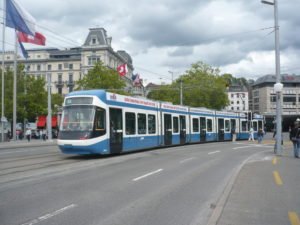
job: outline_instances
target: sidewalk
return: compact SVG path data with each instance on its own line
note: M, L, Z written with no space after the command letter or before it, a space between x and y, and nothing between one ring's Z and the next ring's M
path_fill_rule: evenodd
M0 150L10 149L15 148L32 147L43 146L53 146L57 145L57 141L56 139L52 139L51 141L48 140L44 141L40 139L32 139L29 143L26 138L22 140L18 140L16 141L12 140L9 142L1 142L0 145Z
M294 158L291 144L288 146L284 145L282 156L275 156L272 148L259 153L245 164L234 177L232 182L228 186L218 203L212 217L210 219L209 225L273 225L300 225L300 159Z

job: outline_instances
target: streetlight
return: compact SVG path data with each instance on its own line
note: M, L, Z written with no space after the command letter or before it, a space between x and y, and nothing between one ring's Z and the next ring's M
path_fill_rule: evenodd
M276 83L274 86L274 90L276 93L276 106L277 104L276 111L276 154L281 157L281 148L282 130L281 121L282 121L281 100L281 93L283 86L281 82L280 71L280 59L279 40L279 36L278 15L278 0L274 0L273 2L262 0L261 3L266 4L274 6L274 14L275 34L275 54L276 74Z

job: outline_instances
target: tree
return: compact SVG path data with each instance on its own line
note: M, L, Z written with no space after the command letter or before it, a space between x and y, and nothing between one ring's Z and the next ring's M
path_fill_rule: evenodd
M48 114L47 105L47 91L45 90L46 82L44 78L37 78L24 72L24 64L18 64L17 69L17 105L16 109L17 113L17 122L23 122L25 118L29 121L35 122L38 115L44 115ZM8 67L5 72L5 88L4 92L5 114L6 118L10 121L12 121L13 117L13 71ZM51 96L53 100L52 105L53 114L55 111L54 105L61 105L63 98L55 94ZM0 87L2 82L0 78ZM2 103L1 101L0 107Z
M121 89L125 87L126 85L124 81L121 78L116 70L108 68L109 67L104 66L102 62L99 62L95 64L93 69L88 72L82 79L77 82L78 88L75 90L102 89ZM123 94L125 94L125 92L121 90L112 90L112 92Z
M198 63L193 64L191 69L187 71L184 75L180 76L173 84L164 87L164 90L154 90L150 92L149 97L155 99L155 100L170 101L174 104L180 104L180 84L182 80L183 86L183 104L195 107L203 107L220 110L224 108L228 103L228 98L225 92L226 88L226 81L223 77L219 76L219 69L212 67L201 62L196 62Z

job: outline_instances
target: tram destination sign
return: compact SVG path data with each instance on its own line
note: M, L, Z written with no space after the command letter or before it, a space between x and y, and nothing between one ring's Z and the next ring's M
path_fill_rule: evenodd
M67 98L65 101L65 105L83 104L92 104L93 100L93 98L91 97L70 97L72 98Z

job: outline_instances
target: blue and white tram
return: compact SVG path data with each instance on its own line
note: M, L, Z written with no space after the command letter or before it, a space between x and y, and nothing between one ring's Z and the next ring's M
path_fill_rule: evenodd
M203 108L196 108L174 105L170 103L159 102L155 101L110 93L103 90L91 90L74 92L67 95L64 101L59 135L57 141L59 147L63 153L70 154L117 154L123 152L131 151L162 146L169 146L190 143L231 140L231 128L236 127L237 139L244 139L248 138L248 128L253 125L255 132L259 128L263 126L262 117L256 116L253 121L249 122L247 120L246 114L210 110Z

